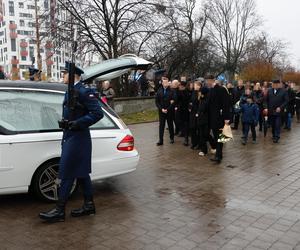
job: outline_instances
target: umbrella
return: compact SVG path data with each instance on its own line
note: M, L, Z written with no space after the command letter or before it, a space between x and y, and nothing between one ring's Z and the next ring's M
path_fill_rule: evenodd
M263 124L264 136L265 138L267 133L268 127L268 116L265 116L264 119Z

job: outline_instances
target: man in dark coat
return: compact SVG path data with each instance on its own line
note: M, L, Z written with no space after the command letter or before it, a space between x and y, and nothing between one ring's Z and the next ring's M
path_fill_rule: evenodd
M173 115L173 108L175 100L174 99L174 94L169 85L169 79L166 77L162 77L162 86L158 91L155 99L159 114L159 141L157 142L157 146L159 146L163 145L163 142L165 126L166 120L167 122L170 135L170 143L173 144L174 142L174 136Z
M181 133L180 136L184 137L184 141L183 145L188 146L189 128L189 118L190 116L189 111L190 93L188 89L187 88L187 83L183 81L181 81L179 85L179 90L177 93L177 102L176 100L177 113L179 117L179 121Z
M61 157L59 167L59 178L61 179L61 183L59 193L59 198L55 208L47 212L43 212L39 214L40 218L48 222L53 222L64 221L65 217L65 205L67 201L75 179L81 184L84 196L84 204L81 208L72 210L70 214L74 217L77 217L85 215L95 214L95 208L93 200L92 187L90 175L91 171L91 162L92 144L89 127L99 121L103 116L103 112L96 94L94 90L86 86L84 86L80 79L80 75L84 72L81 69L76 67L75 74L74 92L75 104L75 108L71 110L68 104L68 92L66 92L63 104L63 120L59 122L60 127L63 128L62 149ZM64 83L69 84L69 66L66 62L66 68L64 72Z
M272 88L268 90L264 103L265 113L268 113L269 120L272 127L273 142L277 144L280 138L281 119L281 115L288 103L288 95L286 90L282 88L281 83L279 80L274 80L272 86Z
M235 104L238 102L245 92L245 88L244 85L243 80L239 80L237 85L235 89L234 87L233 95L234 103ZM235 113L234 116L234 127L231 129L238 129L238 127L240 120L240 115L239 113Z
M206 77L207 84L210 89L209 93L208 106L209 123L209 127L212 132L213 136L213 143L212 147L216 149L215 157L210 160L214 162L220 163L222 159L223 155L222 153L223 143L218 142L219 135L223 132L220 130L224 127L224 123L229 125L231 116L230 112L231 100L228 90L223 86L216 81L215 80L214 76L210 75Z

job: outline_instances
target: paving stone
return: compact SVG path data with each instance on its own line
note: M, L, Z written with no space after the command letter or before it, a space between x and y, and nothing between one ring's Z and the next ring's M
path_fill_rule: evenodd
M199 157L197 152L182 146L182 138L176 137L173 145L166 144L161 147L155 145L158 133L158 123L129 126L135 136L136 146L140 153L141 159L136 171L130 174L116 177L94 183L95 202L97 207L97 215L84 218L72 218L66 215L66 222L49 225L41 222L37 216L40 211L47 210L52 204L40 202L28 194L0 196L0 249L102 249L153 250L168 249L172 250L239 249L251 250L266 249L300 249L300 164L299 160L300 136L300 124L294 123L291 132L283 132L280 144L273 144L269 135L265 138L258 132L258 143L254 145L250 144L245 148L236 140L224 145L224 159L220 165L212 164L207 157ZM72 207L82 206L82 196L78 191L67 204L67 215ZM235 138L240 137L241 131L233 131Z

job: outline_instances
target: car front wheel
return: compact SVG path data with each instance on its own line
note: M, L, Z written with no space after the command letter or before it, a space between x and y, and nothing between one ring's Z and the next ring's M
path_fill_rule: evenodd
M36 196L40 199L48 201L56 201L58 200L58 196L60 185L60 181L58 177L59 160L55 160L53 161L47 162L40 166L37 170L33 177L31 185L31 189L35 196ZM76 188L77 185L77 181L75 180L71 190L70 194L72 194Z

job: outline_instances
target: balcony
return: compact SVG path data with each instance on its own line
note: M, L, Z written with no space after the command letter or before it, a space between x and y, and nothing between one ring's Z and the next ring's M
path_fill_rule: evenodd
M10 38L12 39L16 39L18 35L16 32L10 32Z
M47 51L46 54L47 58L48 58L52 57L54 53L51 51Z
M19 64L19 60L17 59L11 59L11 63L12 65L16 65Z
M49 66L53 65L54 63L54 61L52 60L46 60L46 65Z
M47 49L49 49L53 48L53 44L51 42L47 42L45 45L46 50Z
M21 56L26 56L24 57L28 56L28 51L24 50L20 52Z
M20 41L20 46L21 48L25 48L28 47L28 42L24 41L22 41L21 43Z
M9 25L9 29L12 30L16 30L17 28L17 24L13 23L10 23Z

